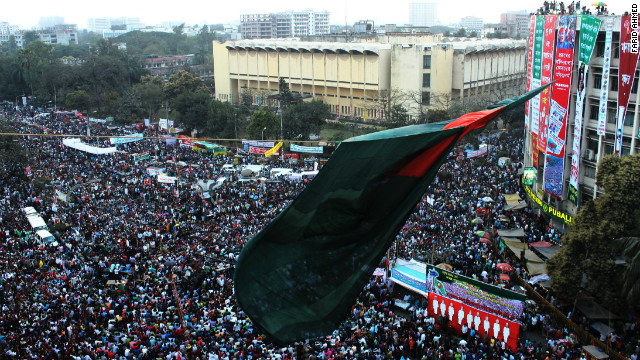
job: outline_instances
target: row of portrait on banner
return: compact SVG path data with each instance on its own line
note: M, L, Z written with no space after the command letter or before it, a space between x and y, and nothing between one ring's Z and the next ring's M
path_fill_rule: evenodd
M504 342L507 347L514 351L516 350L520 327L518 322L510 321L504 318L491 313L486 312L453 299L448 298L429 291L427 298L428 300L428 314L436 318L443 316L447 318L449 327L454 329L457 333L465 336L474 333L482 338L493 339L496 341Z
M539 163L538 158L542 158L544 190L555 197L562 198L565 190L570 201L578 205L578 185L583 124L583 110L588 69L599 31L604 25L605 39L602 66L602 76L598 114L598 135L603 136L606 128L607 105L609 88L609 77L614 17L607 17L604 21L588 15L540 15L531 17L527 73L527 86L528 90L543 86L553 81L553 85L526 104L525 126L531 129L532 164L537 168ZM615 154L620 155L621 151L623 129L630 93L635 76L638 59L638 50L631 45L638 42L638 33L632 29L631 16L622 16L620 32L618 87L616 114ZM573 73L574 54L578 59L578 80L575 113L570 114L570 95ZM574 122L574 130L571 151L565 151L568 130L571 126L570 121ZM569 188L564 190L565 162L567 158L571 161L569 180ZM579 34L576 38L578 20L580 23Z

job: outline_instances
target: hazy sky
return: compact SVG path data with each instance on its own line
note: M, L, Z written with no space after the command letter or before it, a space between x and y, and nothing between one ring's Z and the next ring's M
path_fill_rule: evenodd
M261 0L211 1L183 0L185 1L113 0L106 2L94 2L74 0L48 1L40 0L32 0L25 3L18 1L5 1L0 12L0 20L25 28L36 27L41 16L63 16L66 23L77 24L79 28L87 28L87 18L98 17L139 17L142 23L150 26L166 21L182 21L189 25L239 22L239 15L245 13L262 13L309 9L330 11L330 24L344 24L345 20L350 25L359 20L367 19L374 20L376 24L403 24L408 22L409 3L417 0L378 1L374 0L327 0L315 2L304 2L292 0L265 1ZM445 24L459 21L463 16L476 16L484 18L485 23L498 23L500 13L515 10L525 10L532 11L542 5L543 0L435 0L438 4L438 17L440 22ZM631 11L631 5L638 1L630 0L615 0L607 3L611 12L621 14L625 11ZM582 5L592 5L592 1L582 1Z

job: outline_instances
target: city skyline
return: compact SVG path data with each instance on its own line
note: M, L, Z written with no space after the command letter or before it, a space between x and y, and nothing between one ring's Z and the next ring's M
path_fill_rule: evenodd
M409 24L409 4L417 0L402 0L389 7L386 3L373 3L362 0L330 0L322 2L319 6L302 6L298 1L282 0L268 4L254 0L226 3L223 11L218 10L215 3L182 2L179 8L166 6L160 7L150 1L130 2L115 0L110 3L111 7L101 10L96 10L77 0L65 0L62 4L36 0L27 12L18 3L10 2L3 7L3 13L9 16L0 20L27 29L37 27L41 17L54 16L64 17L65 23L75 24L82 29L87 28L87 19L92 18L100 18L139 17L141 22L146 25L155 25L165 22L184 22L188 25L196 25L226 23L239 23L241 14L264 13L311 9L318 11L330 11L330 24L343 25L351 25L360 20L373 20L377 25L388 24ZM508 0L495 0L488 2L482 2L470 0L461 0L454 2L441 0L427 1L437 3L438 22L443 25L457 23L465 16L482 17L485 23L499 23L500 14L510 11L526 10L532 12L544 3L539 0L525 0L516 2ZM609 11L618 15L631 10L632 0L622 0L608 6ZM587 5L593 10L592 2L584 1L582 5ZM64 13L59 9L68 9Z

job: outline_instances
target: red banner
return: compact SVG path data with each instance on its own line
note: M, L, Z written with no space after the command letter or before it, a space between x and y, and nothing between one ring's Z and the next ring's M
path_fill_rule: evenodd
M252 147L249 147L249 152L252 154L265 154L269 149L257 147L250 146ZM276 152L275 155L279 155L279 152Z
M542 61L541 78L541 86L544 86L552 81L555 40L555 31L557 16L555 15L546 15L544 25ZM546 88L541 94L540 99L539 124L538 149L543 155L546 154L546 150L547 134L549 122L548 119L550 104L550 96L551 98L550 88Z
M32 175L31 167L29 166L28 165L25 169L25 173L27 177L31 177Z
M482 338L486 334L488 338L494 338L500 341L504 341L506 335L506 344L512 351L516 351L520 324L463 304L461 302L428 292L428 314L437 318L442 315L449 319L448 326L453 328L460 335L464 325L468 328L466 335L470 333L471 329L475 330L476 334Z
M615 136L615 140L614 153L620 156L621 152L623 130L631 89L635 76L638 59L638 30L632 26L632 14L626 16L622 16L621 23L619 54L618 87L618 96L616 120L617 128ZM635 25L637 28L637 19Z
M544 182L545 186L545 191L557 197L562 198L564 180L564 162L567 124L570 94L573 61L575 42L576 16L559 16L557 47L554 70L554 81L550 106L546 147L545 170Z
M196 139L188 137L183 135L179 135L178 138L178 139L180 146L188 147L192 147L193 145L193 141L196 140Z
M299 159L299 154L295 153L285 153L283 154L284 158L290 158Z

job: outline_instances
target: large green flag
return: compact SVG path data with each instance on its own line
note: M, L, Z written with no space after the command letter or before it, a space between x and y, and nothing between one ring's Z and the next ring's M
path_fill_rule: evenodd
M343 141L320 172L299 196L275 219L245 245L238 259L235 271L235 288L237 300L244 311L259 328L270 335L272 341L282 344L329 334L344 321L357 297L384 255L386 251L454 146L458 140L470 131L480 129L501 112L521 104L544 89L539 88L522 96L500 102L486 110L465 115L455 121L409 126L356 137Z

